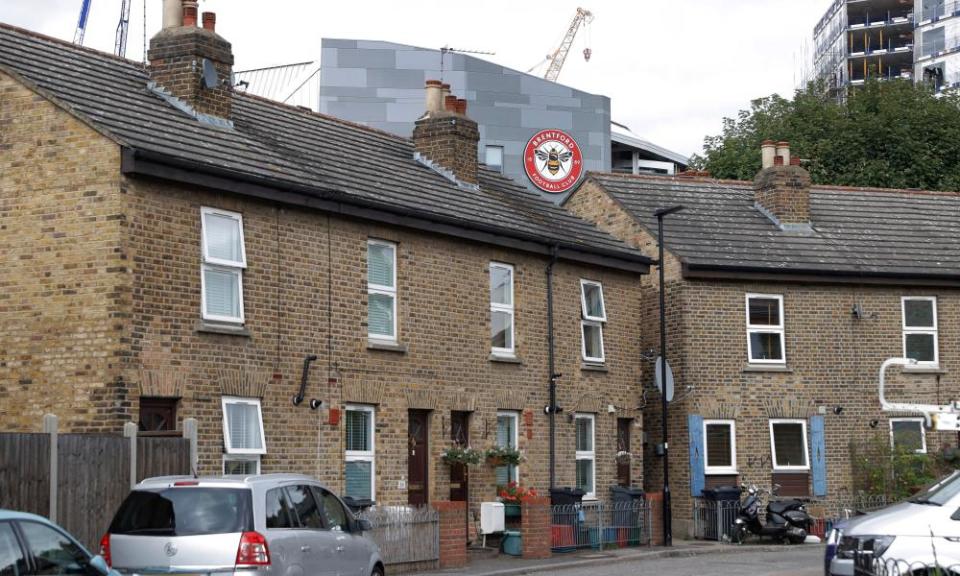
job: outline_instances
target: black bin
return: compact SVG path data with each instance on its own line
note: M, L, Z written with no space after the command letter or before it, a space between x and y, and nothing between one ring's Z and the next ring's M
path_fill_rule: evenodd
M733 528L739 509L741 491L739 487L730 485L723 485L708 489L703 489L702 494L704 499L712 503L706 510L704 538L714 540L724 540L732 535Z
M550 490L551 506L566 505L576 505L581 504L585 491L580 489L568 487L562 488L551 488Z
M610 490L611 494L611 500L614 508L612 518L615 527L622 528L635 528L644 524L641 521L641 516L644 512L642 505L632 505L630 503L643 502L645 498L644 490L634 487L611 486ZM632 534L631 540L635 539Z
M373 506L375 503L373 500L364 498L355 498L348 496L344 496L342 499L349 508L355 514Z

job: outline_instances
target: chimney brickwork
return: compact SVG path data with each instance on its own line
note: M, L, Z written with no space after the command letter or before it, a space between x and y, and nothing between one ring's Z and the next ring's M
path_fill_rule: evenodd
M783 224L804 224L810 222L810 214L809 197L811 181L809 173L803 168L797 165L777 165L764 169L754 179L754 197L756 202L774 216Z
M148 55L150 76L158 87L191 106L197 112L226 119L230 119L232 104L232 68L234 61L231 44L217 34L213 30L184 25L164 28L151 39ZM219 84L212 88L205 87L203 81L203 59L211 60L218 74ZM213 17L207 17L208 26L212 27Z
M436 101L432 92L435 88L435 84L428 80L427 87L427 95L428 108L424 116L417 120L413 132L413 140L415 149L420 155L436 165L450 171L461 182L473 185L478 184L478 161L477 154L479 138L479 131L477 123L466 116L466 101L450 96L445 96L443 109L431 109Z

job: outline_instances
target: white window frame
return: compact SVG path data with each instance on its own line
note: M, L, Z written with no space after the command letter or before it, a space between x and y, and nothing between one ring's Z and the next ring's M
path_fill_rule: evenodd
M345 462L361 461L370 463L371 483L370 487L371 491L369 498L376 501L376 438L375 434L376 428L375 424L376 416L376 411L374 406L366 405L357 405L351 404L344 407L346 412L352 411L365 412L369 414L368 427L368 435L370 439L370 450L344 450ZM344 483L346 480L346 474L344 471ZM344 433L346 433L346 426L344 423Z
M247 266L242 214L210 207L201 207L201 253L202 258L201 271L201 317L205 320L243 324L245 320L243 296L243 271ZM207 313L206 288L206 282L205 278L207 269L235 273L238 279L238 299L240 315L235 317ZM208 251L206 233L206 215L213 215L226 217L236 220L239 228L240 250L241 259L237 261L226 260L209 256Z
M498 356L506 356L511 357L515 355L516 344L515 339L515 294L514 289L515 269L513 265L497 262L491 262L489 266L490 270L489 275L492 279L493 269L497 268L510 271L510 278L509 291L511 305L506 305L493 302L493 295L491 290L490 297L491 327L493 322L493 316L494 312L508 313L510 317L510 347L503 348L491 346L491 353Z
M514 424L513 429L512 447L517 450L519 450L519 411L501 410L497 412L497 419L504 417L512 418ZM512 464L506 466L514 469L515 482L519 485L520 481L520 465ZM502 448L498 441L497 446ZM495 433L498 437L498 435L498 429ZM508 472L508 478L510 475Z
M581 353L583 362L603 364L605 361L605 349L603 333L603 329L604 325L607 320L606 307L603 292L603 287L601 282L583 279L580 279L581 313ZM587 325L599 327L600 343L600 356L596 357L587 356L585 329ZM596 286L599 290L603 315L599 316L590 315L588 311L585 290L586 285Z
M484 152L484 164L489 168L497 171L502 174L504 166L505 148L503 145L491 145L487 144L489 145L485 145ZM495 167L488 163L489 153L490 149L498 149L500 152L500 165Z
M938 329L937 306L937 298L934 296L901 296L902 336L903 355L907 358L907 336L911 334L932 335L934 342L934 361L917 361L917 365L930 366L939 366L939 342ZM923 301L928 301L932 303L932 311L933 323L932 327L911 327L906 325L906 304L908 300Z
M374 245L390 247L393 252L393 264L392 268L393 274L392 283L393 287L369 283L369 261L367 262L368 294L368 340L381 342L396 343L397 339L399 320L397 312L398 308L398 292L397 288L398 262L398 248L396 243L377 239L369 238L367 242L368 250L369 255L369 245ZM370 332L369 313L369 295L374 294L387 295L392 297L393 331L391 335L374 334Z
M784 304L783 295L769 294L747 293L745 296L745 310L747 333L748 363L752 364L786 364L785 327ZM750 323L750 299L776 299L779 304L779 319L780 321L778 325L754 325ZM753 357L751 337L753 333L774 333L779 335L781 347L782 358L778 360L774 359L757 359Z
M810 471L810 459L808 437L807 423L805 419L798 419L783 418L779 419L769 419L769 430L771 446L772 466L774 471ZM777 464L776 451L774 433L774 424L795 424L800 423L802 427L802 441L806 465L800 466L782 466Z
M914 452L918 454L927 454L927 447L925 433L925 421L923 417L898 417L898 418L889 418L890 445L892 450L896 448L893 427L894 422L915 422L919 424L921 435L921 448Z
M261 474L261 459L260 455L223 454L223 475L227 474L226 468L227 462L234 461L248 461L256 463L256 469L253 474Z
M229 396L222 396L222 414L225 452L232 455L255 455L266 454L265 430L263 420L261 402L259 398L253 398ZM257 406L256 407L260 424L260 431L261 449L256 449L234 448L231 444L229 425L227 414L227 406L230 404L244 404Z
M736 440L736 425L735 420L723 419L705 419L703 422L703 440L704 464L705 474L724 474L737 475ZM707 427L709 425L725 425L729 427L730 435L730 446L731 466L709 466Z
M575 415L575 426L574 431L575 439L575 475L576 473L576 462L583 460L590 460L593 464L591 468L592 477L591 484L593 488L593 492L588 492L584 494L584 499L596 499L596 474L597 470L596 453L596 418L594 414L586 413L579 413ZM578 436L577 425L577 421L582 419L591 421L591 442L592 450L586 451L576 450L576 440Z

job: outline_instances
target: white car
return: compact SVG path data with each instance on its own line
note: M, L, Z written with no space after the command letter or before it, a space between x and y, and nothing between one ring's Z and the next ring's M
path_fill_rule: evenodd
M924 567L939 566L945 575L960 575L960 471L956 471L906 501L869 514L844 521L832 530L827 539L826 576L854 576L855 557L870 563L873 571L879 574L926 574Z

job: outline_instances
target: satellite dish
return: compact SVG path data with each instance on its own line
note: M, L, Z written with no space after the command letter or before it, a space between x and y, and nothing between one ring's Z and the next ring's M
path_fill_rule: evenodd
M205 58L202 61L202 71L203 87L207 89L215 89L219 84L219 78L218 73L212 61Z

